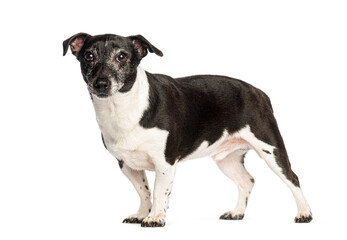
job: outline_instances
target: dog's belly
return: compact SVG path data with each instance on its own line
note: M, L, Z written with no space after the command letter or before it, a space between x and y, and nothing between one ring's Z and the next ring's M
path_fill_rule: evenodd
M199 158L206 157L211 157L213 160L218 161L223 159L227 156L233 152L240 150L249 151L250 147L249 143L240 137L238 133L234 134L231 135L226 132L228 131L224 131L223 135L217 141L210 145L207 141L202 142L200 146L192 153L183 159L182 160L186 160Z
M155 128L147 129L140 127L125 136L119 136L115 137L104 132L104 140L108 150L114 157L125 162L130 168L137 170L146 170L155 171L155 164L156 160L165 159L164 155L166 144L166 139L169 132ZM225 131L219 140L210 145L205 141L192 153L180 161L182 161L205 157L211 157L213 160L218 161L223 159L233 152L240 150L247 151L250 149L249 143L240 137L238 133L231 135Z

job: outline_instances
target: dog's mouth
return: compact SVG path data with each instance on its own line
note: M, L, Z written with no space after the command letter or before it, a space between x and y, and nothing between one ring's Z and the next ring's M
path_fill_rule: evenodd
M88 86L88 90L90 93L92 95L98 98L106 98L112 95L111 94L111 93L108 92L110 91L103 91L101 92L96 90L92 87L89 84Z
M95 92L91 94L98 98L104 99L110 96L109 94L105 93L95 93Z

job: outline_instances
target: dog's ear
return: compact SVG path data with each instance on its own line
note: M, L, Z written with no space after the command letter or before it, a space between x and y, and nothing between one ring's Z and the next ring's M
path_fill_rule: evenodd
M137 50L141 57L141 59L147 55L147 50L152 53L154 53L159 56L163 56L163 53L149 42L149 41L142 36L140 35L136 35L132 36L129 36L129 37L132 41L134 45L134 48Z
M83 46L85 42L86 38L90 37L90 35L85 33L78 33L67 39L63 42L63 56L65 56L68 50L69 45L70 47L71 51L76 57L77 55L77 54L81 49Z

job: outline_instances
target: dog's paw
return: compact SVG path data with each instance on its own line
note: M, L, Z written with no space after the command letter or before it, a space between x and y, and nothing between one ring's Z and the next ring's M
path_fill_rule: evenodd
M307 223L311 222L313 218L312 219L312 214L310 211L306 213L299 213L297 217L295 218L295 222L298 223Z
M220 217L221 220L242 220L244 218L244 214L235 214L231 212L227 212L222 215Z
M143 220L147 217L148 213L145 213L139 212L135 214L129 216L123 220L123 223L135 223L139 224L142 223Z
M143 219L144 218L131 217L129 217L125 219L124 218L123 223L133 223L138 224L142 223Z
M142 227L164 227L165 225L165 221L164 217L160 216L155 216L157 217L147 217L142 221L141 226Z

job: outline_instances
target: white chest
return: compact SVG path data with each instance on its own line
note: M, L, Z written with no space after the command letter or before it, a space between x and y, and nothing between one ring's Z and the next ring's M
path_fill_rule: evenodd
M163 160L168 132L157 128L146 129L141 127L139 123L144 112L147 108L149 103L148 97L149 91L148 81L143 70L138 68L138 75L133 87L128 93L118 93L111 97L103 99L97 98L93 98L93 102L96 114L96 118L104 139L105 144L109 152L119 160L123 160L129 167L139 170L154 170L155 161Z
M127 165L133 169L140 170L155 170L155 165L156 161L162 161L164 158L164 154L168 132L157 128L145 129L138 124L134 129L128 132L122 133L118 132L111 126L100 126L101 129L111 129L111 131L103 132L104 140L106 146L109 152L115 157L119 160L123 160Z

